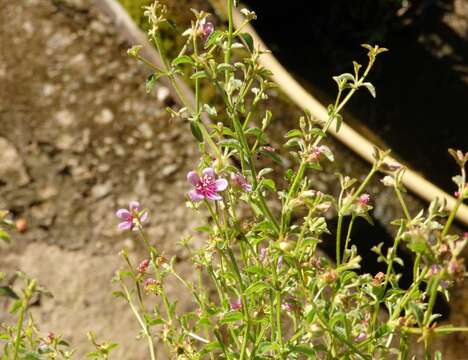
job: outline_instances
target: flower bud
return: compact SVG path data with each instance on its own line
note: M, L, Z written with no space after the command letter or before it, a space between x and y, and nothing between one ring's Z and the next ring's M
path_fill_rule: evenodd
M146 272L149 266L150 262L148 259L144 259L137 267L137 271L142 274Z
M381 179L381 183L385 186L389 187L393 187L395 185L395 181L393 177L388 175Z

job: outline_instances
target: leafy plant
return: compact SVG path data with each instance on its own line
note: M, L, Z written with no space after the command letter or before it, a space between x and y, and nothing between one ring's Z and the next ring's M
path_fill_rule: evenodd
M334 161L333 153L324 143L328 129L334 125L338 132L342 121L341 110L362 87L374 98L377 92L367 78L378 56L388 49L365 44L368 60L365 67L354 61L354 72L334 77L338 90L335 102L328 107L328 120L321 125L307 112L299 120L299 128L287 132L285 145L298 165L285 171L286 187L276 185L271 168L259 168L256 155L263 152L281 163L279 151L268 146L267 131L272 120L271 112L260 113L258 105L265 100L273 86L271 72L260 64L261 52L248 33L243 32L244 25L255 19L256 14L246 9L241 10L245 18L244 24L235 30L232 22L234 1L227 0L228 26L227 30L215 29L205 12L193 11L195 17L191 27L184 32L187 41L174 59L166 59L159 30L166 21L166 7L157 2L145 9L151 26L148 33L163 59L163 67L159 68L140 55L138 45L128 52L155 71L146 84L149 92L159 78L167 76L185 106L178 110L168 109L171 116L185 119L199 144L201 158L198 167L186 175L192 188L187 195L187 206L198 212L208 211L210 218L206 225L197 229L208 238L201 249L193 250L188 242L183 242L193 253L193 261L199 280L193 283L181 277L175 269L175 257L168 260L152 246L144 231L145 212L137 202L116 213L122 220L119 228L136 230L148 250L148 258L137 265L131 262L126 251L121 252L127 268L117 273L116 280L121 289L114 294L128 302L148 343L151 359L157 359L154 343L157 337L166 344L175 359L293 359L312 358L367 359L397 357L404 360L410 357L409 338L416 334L423 343L426 360L431 358L430 340L434 336L468 329L437 325L438 315L433 313L435 298L440 291L448 298L448 288L466 274L459 255L468 240L468 233L461 236L449 233L457 208L468 196L465 170L468 154L450 150L460 167L460 175L454 179L458 187L458 202L446 219L445 202L434 200L427 210L414 215L407 208L401 181L405 168L386 159L389 152L375 149L373 165L363 182L339 174L341 192L337 197L317 191L306 175L310 171L319 171L324 161ZM396 229L393 246L384 254L381 244L374 248L377 258L386 264L386 273L358 275L361 257L352 241L352 230L355 218L362 217L370 221L371 197L365 191L370 179L382 173L384 185L392 187L401 205L404 217L393 222ZM167 297L166 286L169 276L178 280L192 296L198 310L182 313L177 311L176 301ZM402 241L414 254L413 282L408 290L400 289L394 264L403 262L398 253ZM316 251L318 246L329 229L324 213L333 210L338 216L336 235L336 258L334 263ZM194 105L187 102L176 82L176 75L185 75L192 80L196 95ZM201 86L214 87L223 103L223 107L204 103L200 95ZM151 296L161 297L163 306L149 309L144 303ZM280 210L273 210L272 201L281 203ZM387 311L387 316L379 316L382 305ZM435 358L441 358L440 352L435 352ZM228 122L215 122L224 117ZM351 218L346 227L344 218ZM292 221L294 213L300 220Z

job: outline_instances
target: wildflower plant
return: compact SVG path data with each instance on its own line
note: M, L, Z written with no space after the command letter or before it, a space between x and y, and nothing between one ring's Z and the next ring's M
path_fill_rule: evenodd
M328 119L321 124L306 112L299 120L299 127L287 132L284 148L289 150L297 165L285 170L286 186L280 188L274 181L282 175L258 164L256 155L264 151L278 161L280 156L267 144L267 133L272 117L271 111L262 112L259 105L268 98L269 89L274 88L270 71L259 62L262 52L248 33L242 32L245 25L256 18L256 13L242 9L246 21L237 29L233 28L233 0L227 0L228 29L215 29L207 13L195 11L191 27L184 32L186 43L174 59L166 58L158 28L166 20L166 8L157 2L145 9L151 25L148 35L163 59L163 67L159 68L140 55L138 46L129 50L129 54L150 67L154 72L147 80L148 91L154 86L156 79L167 77L183 105L179 110L169 109L171 116L185 119L199 145L201 156L198 166L188 173L187 205L195 211L208 210L210 220L197 231L205 232L206 240L202 248L194 251L192 258L199 282L192 282L176 273L175 258L167 259L151 245L143 226L137 229L149 252L148 258L138 265L131 262L126 251L121 254L128 267L118 273L116 279L122 289L114 293L128 302L141 327L141 335L147 340L152 360L158 358L155 343L157 339L166 344L172 357L179 359L366 359L411 358L410 338L415 335L422 344L426 359L441 358L441 352L433 352L429 343L434 336L468 329L439 324L433 311L436 298L440 292L448 298L448 288L465 277L465 268L460 255L468 237L449 233L457 209L468 196L465 168L468 156L460 151L449 150L460 167L460 175L454 178L457 188L457 204L448 216L444 200L433 200L428 209L412 215L405 202L402 178L405 168L387 159L389 152L375 149L373 166L362 182L344 175L338 175L341 190L338 196L317 191L308 176L309 171L321 171L324 161L334 161L333 153L325 143L330 126L340 130L343 108L357 91L365 89L375 98L376 90L367 78L379 56L388 49L364 44L369 59L365 66L353 61L353 72L332 77L337 84L336 100L328 108ZM361 257L352 241L353 225L358 217L371 221L372 198L365 190L370 181L381 174L384 185L392 188L401 205L403 218L394 220L395 234L393 245L385 252L378 242L373 249L379 261L386 265L386 271L375 274L359 274ZM170 277L180 282L193 297L194 312L178 312L176 300L168 297L165 287ZM399 255L403 244L414 254L413 281L408 290L401 289L395 265L403 262ZM332 229L335 235L337 257L333 260L321 255L317 247ZM179 74L192 80L195 93L194 106L186 100L175 78ZM214 86L222 104L204 104L200 86ZM330 228L324 215L328 211L336 212L337 220L336 230ZM161 298L162 308L144 305L149 297Z

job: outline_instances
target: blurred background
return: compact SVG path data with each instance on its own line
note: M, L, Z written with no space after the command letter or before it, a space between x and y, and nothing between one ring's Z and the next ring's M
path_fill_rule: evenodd
M54 295L53 299L38 299L34 309L41 331L60 333L78 349L77 359L91 348L84 333L92 329L100 338L121 343L115 359L145 359L145 345L135 340L137 325L123 302L113 298L110 279L121 264L117 252L125 245L137 261L143 255L130 236L116 231L115 210L138 198L150 211L149 234L154 243L168 254L177 254L180 260L178 267L189 278L191 274L188 256L176 243L181 237L192 236L194 242L200 241L192 230L201 220L185 207L186 174L197 160L197 146L185 123L169 121L165 106L177 106L164 86L159 84L151 94L146 94L144 82L150 71L127 57L126 29L100 10L103 0L0 0L0 207L10 211L17 222L18 231L12 245L0 244L0 269L9 272L20 269L39 279ZM468 0L355 0L269 2L257 0L247 0L246 5L258 14L254 27L283 65L323 104L329 103L336 93L332 76L352 69L351 60L365 61L365 53L359 45L367 42L389 48L390 52L381 56L370 79L377 88L377 100L365 93L358 94L347 108L344 119L373 142L392 149L396 157L451 194L456 189L450 180L457 170L447 153L449 147L468 149L468 116L465 108L468 97ZM380 241L388 241L395 230L387 224L401 213L391 193L376 180L369 189L374 200L375 229L363 228L354 236L364 252ZM333 139L329 140L338 160L324 172L311 175L318 190L333 193L337 192L336 170L361 178L369 166ZM279 91L275 91L267 104L274 112L274 122L271 129L271 144L280 150L284 132L295 126L300 111ZM209 11L216 26L225 26L222 18L208 0L165 0L179 33L190 25L192 7ZM467 285L460 284L455 288L450 308L439 300L439 308L446 319L460 326L468 326ZM443 340L444 359L467 359L468 337L455 335ZM151 0L119 0L139 27L146 29L142 6L150 4ZM163 28L165 46L169 52L176 52L183 40ZM409 193L410 212L414 213L427 204ZM378 265L369 261L362 270L373 273L378 272ZM1 306L0 322L9 317ZM456 232L468 231L462 224L456 224ZM204 97L215 96L205 90Z

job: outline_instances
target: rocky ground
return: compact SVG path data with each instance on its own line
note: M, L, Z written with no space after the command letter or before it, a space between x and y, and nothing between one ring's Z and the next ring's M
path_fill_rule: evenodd
M110 281L121 262L117 254L126 245L138 259L138 250L130 235L117 232L115 209L125 206L130 200L137 199L150 210L149 235L158 247L169 253L175 253L177 241L196 225L197 217L185 208L186 173L197 161L196 146L185 124L170 121L157 97L146 94L144 89L145 69L126 56L127 44L123 43L108 20L90 8L86 2L57 2L38 0L12 1L0 0L1 46L0 59L0 208L9 209L15 217L27 219L27 230L16 238L13 245L0 247L0 265L3 270L21 270L36 278L55 295L53 299L44 299L34 311L41 330L59 332L78 349L78 359L90 348L85 335L88 330L122 344L116 355L117 359L144 359L145 345L133 340L138 332L136 323L122 301L112 298L113 286ZM1 322L6 314L0 313Z
M141 258L140 249L130 236L116 231L115 209L126 205L130 200L139 199L150 211L149 235L158 248L186 260L186 254L175 245L181 237L190 235L189 229L195 227L199 218L184 206L184 195L187 189L185 174L197 162L197 148L185 124L170 121L164 110L165 105L157 98L158 88L152 96L145 93L143 82L147 75L146 70L125 55L128 45L119 38L118 31L109 20L92 8L87 0L28 0L16 1L0 0L0 173L0 208L9 209L17 219L26 219L27 230L16 236L13 245L0 247L0 268L11 272L19 269L36 278L55 295L52 299L42 299L34 309L35 317L45 335L49 331L60 333L78 350L77 359L91 348L84 333L92 329L101 338L121 343L113 358L130 360L145 358L145 344L135 340L137 325L124 303L112 297L111 277L121 264L117 254L122 247L128 247L135 259ZM389 193L376 182L371 189L376 207L374 215L383 224L398 215L398 209L389 202ZM348 173L352 170L361 178L367 166L336 143L331 145L338 152L336 169ZM460 288L453 294L454 310L450 319L458 325L466 325L468 310L463 299L464 289ZM466 342L466 338L453 336L445 347L446 359L464 359L463 347L451 345ZM323 173L313 179L318 190L335 191L328 185L336 180L331 170L330 175ZM291 119L289 108L278 106L275 112L277 119ZM275 125L274 133L281 134L292 122L284 120ZM190 273L189 264L181 260L179 267L187 277ZM423 204L413 198L411 205L413 211ZM282 140L281 136L273 137L273 145ZM181 290L174 286L169 290L175 293ZM0 322L6 318L6 314L0 312Z

